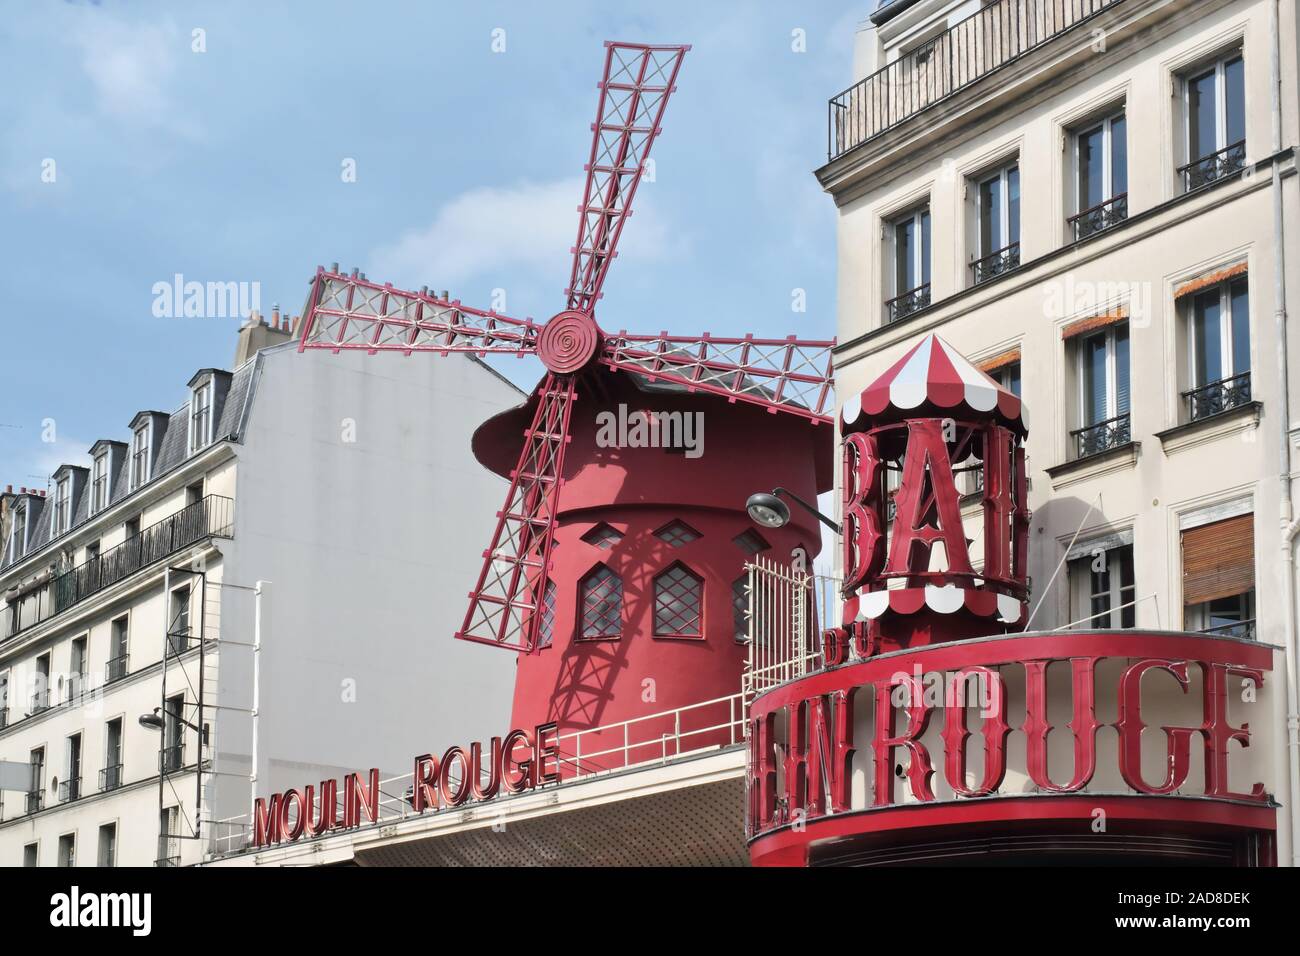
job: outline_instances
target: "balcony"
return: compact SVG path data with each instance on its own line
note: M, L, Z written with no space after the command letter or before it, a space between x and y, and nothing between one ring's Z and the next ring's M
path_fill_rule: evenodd
M184 766L184 756L183 745L174 745L161 748L159 755L159 768L162 773L172 773L181 770Z
M43 809L44 804L43 797L43 788L39 787L38 788L27 792L25 795L25 812L29 814L35 813Z
M31 700L28 716L36 716L50 709L50 693L49 688L35 692Z
M1247 404L1251 402L1251 372L1245 372L1238 375L1205 384L1183 392L1182 396L1186 402L1190 421L1198 421Z
M1246 144L1243 140L1208 156L1200 158L1177 169L1186 192L1191 192L1211 184L1242 170L1245 166L1246 152Z
M128 671L128 655L124 653L118 656L112 658L107 661L105 671L105 684L110 683L121 679L127 675Z
M1067 219L1075 242L1079 241L1127 220L1127 193L1122 193L1112 198L1083 211Z
M81 788L81 777L77 776L59 782L59 800L64 803L77 800L82 795Z
M1132 441L1130 415L1125 414L1069 432L1074 445L1076 459L1083 459L1128 444Z
M103 767L99 772L99 791L106 792L116 789L122 785L123 779L123 766L121 762Z
M233 530L233 500L222 496L210 495L144 530L122 544L76 567L56 575L48 585L25 597L14 600L5 610L3 639L7 639L46 621L93 595L209 537L230 537Z
M1051 40L1083 24L1124 0L997 0L830 99L828 109L828 161L832 161L929 108L940 103Z
M1223 636L1227 636L1251 640L1257 640L1256 619L1248 619L1204 629L1201 633Z
M976 285L1018 268L1021 263L1020 242L1015 242L972 262L973 280Z
M902 319L929 306L931 302L931 285L927 283L902 294L886 302L887 321L891 323Z
M90 690L89 677L88 673L84 672L69 674L67 685L67 702L71 703L79 700Z
M0 707L0 730L5 729L8 725L8 707Z

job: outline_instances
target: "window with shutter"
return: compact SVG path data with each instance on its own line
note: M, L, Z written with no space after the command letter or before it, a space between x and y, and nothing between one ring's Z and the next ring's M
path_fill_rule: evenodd
M1184 626L1191 629L1251 638L1255 637L1254 620L1254 557L1253 514L1246 514L1184 530L1182 536Z

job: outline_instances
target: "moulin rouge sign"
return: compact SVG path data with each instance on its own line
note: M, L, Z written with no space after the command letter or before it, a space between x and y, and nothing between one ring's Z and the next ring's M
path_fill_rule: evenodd
M1238 793L1229 783L1229 747L1246 748L1253 738L1249 725L1229 718L1229 702L1236 698L1255 708L1272 660L1272 647L1254 642L1206 635L1105 631L1016 635L936 645L913 651L861 658L870 645L852 629L830 631L824 658L830 667L755 698L751 711L748 787L751 835L793 822L854 809L878 809L897 804L896 779L921 804L939 801L934 779L941 775L953 800L998 795L1010 771L1024 777L1041 795L1079 793L1104 774L1142 795L1167 795L1196 789L1201 797L1263 804L1270 801L1263 782ZM1070 742L1064 773L1053 759L1054 777L1048 770L1049 665L1068 668L1072 715L1058 730ZM1163 769L1144 772L1142 738L1152 714L1158 715L1150 731L1165 737ZM851 780L855 753L864 746L870 749L866 805L853 807ZM1199 699L1191 702L1201 719L1181 726L1166 723L1196 689ZM1117 766L1106 768L1098 732L1113 728ZM1203 779L1198 788L1190 781L1193 747L1200 747ZM979 776L968 773L968 751L982 744L983 758ZM1021 701L1023 719L1009 720L1008 697ZM1118 715L1112 723L1099 720L1098 709ZM978 685L979 709L968 706ZM1018 731L1014 752L1007 742L1013 730ZM869 700L866 714L854 714Z
M413 786L409 801L415 812L487 801L503 794L517 794L560 780L557 724L551 723L536 726L532 732L516 728L504 737L492 737L485 762L482 743L474 742L467 748L452 746L439 758L428 752L413 759ZM336 780L321 781L319 788L309 785L256 799L254 809L254 846L258 848L353 828L378 821L380 793L378 768L371 768L364 779L359 773L348 774L340 786ZM340 817L339 792L341 788L343 798Z

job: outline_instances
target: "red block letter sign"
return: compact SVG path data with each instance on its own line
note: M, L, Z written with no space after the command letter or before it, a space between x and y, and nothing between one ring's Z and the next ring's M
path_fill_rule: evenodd
M985 431L984 532L984 548L985 556L984 577L993 580L1007 580L1013 577L1012 480L1012 435L1007 429L994 426Z
M1145 727L1141 713L1141 681L1147 670L1158 669L1173 674L1182 693L1188 692L1187 662L1147 658L1130 665L1122 674L1119 692L1119 720L1115 725L1119 731L1119 762L1121 775L1129 786L1141 793L1154 794L1169 794L1180 788L1186 780L1189 771L1191 738L1200 728L1163 727L1167 739L1164 781L1155 787L1145 782L1141 775L1142 731Z
M843 543L844 553L844 594L851 594L879 570L883 557L885 537L880 526L878 502L881 463L879 459L875 436L859 432L846 436L843 443L843 503L844 525Z
M935 419L908 421L909 436L901 485L896 497L897 507L895 530L885 570L889 575L928 571L930 553L935 541L941 541L945 546L948 570L953 573L973 573L960 514L959 502L947 448L942 435L942 421ZM926 520L932 508L937 521L937 527ZM929 474L929 495L925 494Z

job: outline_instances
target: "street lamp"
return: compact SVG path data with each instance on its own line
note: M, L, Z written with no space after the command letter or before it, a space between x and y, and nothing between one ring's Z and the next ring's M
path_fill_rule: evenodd
M748 514L755 523L771 528L779 528L785 526L790 520L790 508L778 497L783 495L789 498L828 527L838 535L841 531L840 526L808 503L786 489L779 487L768 493L755 493L748 498L746 506Z
M140 715L138 719L139 724L144 728L159 731L163 730L166 722L160 712L161 708L155 707L152 712ZM201 728L192 723L176 712L168 710L168 715L181 724L199 734L206 745L208 741L208 725L206 724Z

